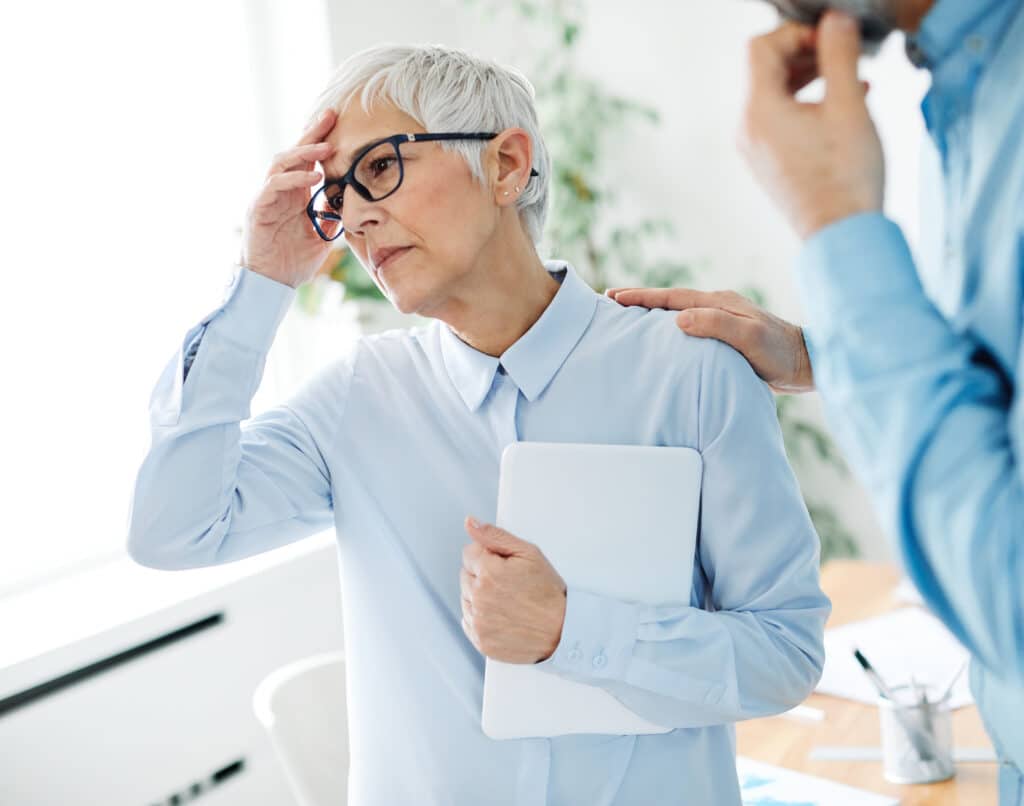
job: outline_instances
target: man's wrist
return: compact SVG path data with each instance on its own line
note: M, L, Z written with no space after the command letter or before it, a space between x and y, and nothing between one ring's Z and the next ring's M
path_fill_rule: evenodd
M797 359L797 365L792 389L787 390L793 393L804 393L814 391L814 378L803 327L795 326L795 351Z
M882 209L880 205L871 201L858 202L851 200L844 200L830 204L826 202L815 206L805 218L804 222L797 227L800 238L805 242L823 230L844 220L867 213L881 213Z

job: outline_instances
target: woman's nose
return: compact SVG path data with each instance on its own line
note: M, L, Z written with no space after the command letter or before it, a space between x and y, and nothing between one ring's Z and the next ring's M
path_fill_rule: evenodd
M368 227L379 225L383 220L386 214L379 202L366 200L350 186L344 190L342 219L345 230L361 236Z

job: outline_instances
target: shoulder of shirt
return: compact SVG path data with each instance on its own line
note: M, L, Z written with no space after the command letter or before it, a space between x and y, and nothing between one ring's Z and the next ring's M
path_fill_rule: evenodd
M437 320L432 320L422 325L408 328L395 328L379 332L361 335L357 341L358 345L379 347L383 349L394 348L421 342L424 338L428 338L438 325Z
M715 348L709 340L692 337L680 330L676 323L677 311L658 309L648 309L637 306L625 307L602 295L599 300L592 331L597 338L616 344L628 345L630 350L641 350L648 355L662 350L666 357L673 356L673 368L686 371L697 368Z
M771 397L770 389L756 374L743 355L726 343L713 339L693 337L681 331L676 323L677 311L660 309L650 310L640 307L624 307L606 297L601 297L595 318L600 336L616 341L623 340L633 349L642 350L649 355L653 351L663 351L666 359L664 369L680 382L695 382L720 388L730 387L740 390L762 390Z
M419 360L425 358L430 344L438 340L438 322L430 321L425 324L409 328L397 328L374 333L361 335L356 341L350 353L350 360L357 371L359 365L368 362L375 364L385 363L394 366L403 359Z
M368 362L379 366L383 364L395 366L397 360L413 351L422 352L422 339L426 337L431 328L429 324L425 326L406 329L393 329L376 333L359 335L344 352L324 366L305 383L309 387L329 387L333 384L342 384L332 390L335 394L342 388L347 389L352 376L356 375Z

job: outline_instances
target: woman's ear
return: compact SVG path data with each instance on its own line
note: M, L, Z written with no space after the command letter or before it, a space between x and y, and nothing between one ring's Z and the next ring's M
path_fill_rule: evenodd
M489 145L489 167L492 174L491 184L494 190L496 202L501 206L513 205L522 193L530 176L532 165L532 143L527 132L520 128L510 128L501 132Z

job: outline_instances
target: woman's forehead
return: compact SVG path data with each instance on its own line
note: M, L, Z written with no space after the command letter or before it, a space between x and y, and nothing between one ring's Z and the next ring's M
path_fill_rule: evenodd
M411 132L420 132L424 129L417 121L388 102L382 101L375 102L367 112L357 98L354 98L337 120L335 125L326 138L336 149L335 156L329 161L330 167L347 169L356 155L369 143L395 134Z

